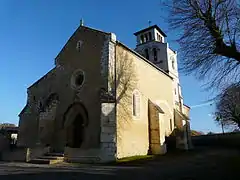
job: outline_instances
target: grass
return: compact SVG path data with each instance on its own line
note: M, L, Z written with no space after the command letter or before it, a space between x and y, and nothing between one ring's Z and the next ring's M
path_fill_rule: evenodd
M134 164L143 163L150 160L152 160L157 156L151 155L140 155L136 156L132 156L118 159L115 161L104 163L99 163L102 165L129 165L127 164L131 165ZM82 166L84 164L88 164L90 163L86 163L70 162L63 162L65 163L61 163L61 164L77 166ZM92 163L95 164L99 164L97 163Z
M125 164L138 163L145 162L145 161L154 159L156 157L153 155L138 155L136 156L132 156L119 159L117 159L115 163L118 164Z

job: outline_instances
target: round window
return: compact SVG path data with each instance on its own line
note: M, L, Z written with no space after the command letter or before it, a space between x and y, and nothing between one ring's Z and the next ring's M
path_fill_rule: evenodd
M74 89L80 89L84 82L84 77L85 79L84 74L85 73L81 70L76 70L73 74L71 80L71 84Z

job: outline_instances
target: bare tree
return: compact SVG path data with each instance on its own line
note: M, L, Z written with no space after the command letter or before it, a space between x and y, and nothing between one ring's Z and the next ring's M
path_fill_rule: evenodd
M236 0L172 0L172 3L165 3L170 9L170 14L168 19L171 28L179 30L179 35L178 42L181 46L179 51L181 59L181 70L187 74L193 74L200 79L208 78L209 86L212 87L219 87L231 77L231 80L236 80L239 78L240 50L240 3Z
M230 129L240 128L240 84L236 83L238 84L233 84L227 87L223 92L218 98L218 100L216 104L216 114L215 112L216 118L216 122L225 127L232 128Z

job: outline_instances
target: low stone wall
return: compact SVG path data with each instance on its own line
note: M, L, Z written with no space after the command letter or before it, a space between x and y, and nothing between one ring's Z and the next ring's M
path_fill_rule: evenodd
M1 152L1 158L0 160L5 161L16 161L25 162L26 160L26 155L27 149L25 148L16 148L12 150L9 149Z
M209 135L193 136L192 139L193 146L211 146L231 148L240 148L240 133L227 133L223 134L217 134Z
M42 156L46 153L49 152L49 148L48 147L36 146L38 147L28 148L26 150L26 162L28 162L34 159L38 158Z
M9 140L5 137L2 135L0 135L0 152L5 151L3 150L9 149Z

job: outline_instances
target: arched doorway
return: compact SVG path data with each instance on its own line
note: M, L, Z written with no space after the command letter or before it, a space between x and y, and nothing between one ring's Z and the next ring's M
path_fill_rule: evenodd
M66 144L65 145L71 148L79 148L83 146L84 144L85 139L86 135L86 128L88 120L88 117L86 109L81 103L75 103L71 105L70 105L65 114L64 115L63 128L66 134L65 139Z
M84 139L84 122L81 114L78 114L75 118L72 124L73 128L72 129L69 133L72 133L72 140L71 142L73 143L68 144L68 146L73 148L77 148L81 147L81 145Z

